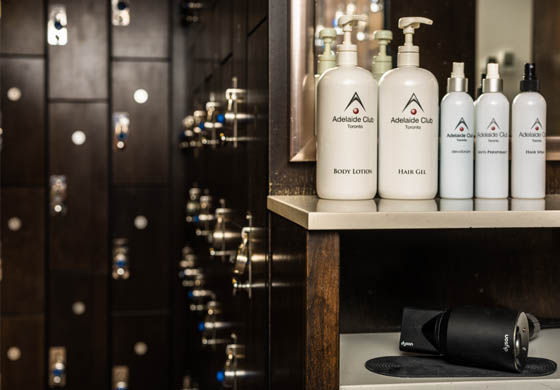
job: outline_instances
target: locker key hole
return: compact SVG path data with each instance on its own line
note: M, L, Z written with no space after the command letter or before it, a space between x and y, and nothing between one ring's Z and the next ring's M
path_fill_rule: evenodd
M8 219L8 227L10 231L18 231L20 230L22 226L22 222L20 218L16 217L11 217L13 218Z
M144 216L143 215L139 215L135 217L134 222L134 226L139 230L143 230L147 227L148 223L148 219Z
M140 342L135 343L134 348L135 353L140 356L142 356L146 354L148 350L148 347L146 343L140 341Z
M15 101L13 102L20 100L22 93L20 89L16 87L11 87L13 88L9 88L7 92L7 96L10 101Z

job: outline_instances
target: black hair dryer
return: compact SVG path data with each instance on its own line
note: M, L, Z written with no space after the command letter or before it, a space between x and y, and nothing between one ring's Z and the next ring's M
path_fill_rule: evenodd
M400 351L442 355L451 361L460 364L516 372L521 372L525 366L527 360L530 334L528 319L525 313L503 308L495 308L473 307L469 306L451 309L446 311L405 308L403 312L400 342Z

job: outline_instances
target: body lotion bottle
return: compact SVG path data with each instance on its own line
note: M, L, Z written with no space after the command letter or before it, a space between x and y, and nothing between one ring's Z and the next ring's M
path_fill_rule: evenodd
M432 73L419 67L419 47L413 45L413 36L415 29L419 28L421 23L431 25L432 20L420 17L408 17L399 19L399 28L403 29L405 37L404 45L398 47L397 68L386 72L380 80L379 109L379 193L382 198L405 199L433 199L437 193L438 175L438 123L439 119L438 102L438 82Z
M339 24L344 30L344 42L337 46L337 67L329 70L320 77L317 90L317 182L317 193L320 198L342 200L370 199L375 196L377 187L377 83L371 72L357 66L357 47L351 43L352 25L360 21L366 21L367 17L363 15L344 15L339 18Z
M513 101L512 110L512 198L541 199L545 197L546 170L546 121L547 105L545 99L539 92L539 84L536 74L535 64L526 64L523 79L520 84L520 92Z
M502 92L503 88L503 82L499 74L498 64L491 63L487 64L487 74L483 82L482 93L475 103L476 131L475 156L475 198L499 199L508 197L509 189L509 104L508 100Z

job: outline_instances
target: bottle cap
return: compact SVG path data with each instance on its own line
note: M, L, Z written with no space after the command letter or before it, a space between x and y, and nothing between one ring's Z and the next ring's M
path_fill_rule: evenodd
M377 81L379 80L383 74L392 68L392 57L387 55L387 47L393 39L392 31L388 30L378 30L373 33L373 39L379 41L379 51L378 55L373 57L372 66L372 72Z
M357 24L359 22L367 22L367 15L341 15L338 20L338 26L342 27L344 34L344 39L343 43L337 46L337 65L357 65L357 46L353 44L351 38L352 26Z
M533 63L526 63L524 69L524 73L523 80L520 81L520 92L540 92L540 84L536 74L536 65Z
M320 76L324 71L325 71L336 66L336 56L332 50L332 46L336 39L336 30L333 28L323 28L319 33L319 38L323 40L324 44L324 49L323 53L318 56L318 67L317 71Z
M468 92L468 80L465 76L464 71L464 63L460 62L453 62L453 66L452 70L451 77L447 79L447 92Z
M419 47L413 44L413 35L415 30L419 28L421 24L432 25L433 21L427 18L421 17L404 17L399 19L398 26L399 28L403 29L403 33L405 37L404 45L398 47L397 66L419 66Z

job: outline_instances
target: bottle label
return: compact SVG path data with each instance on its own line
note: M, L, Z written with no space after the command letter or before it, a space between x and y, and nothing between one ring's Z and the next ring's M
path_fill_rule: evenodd
M445 135L445 139L443 140L449 148L449 153L460 155L458 154L468 155L472 154L472 140L474 137L472 130L471 132L472 123L470 127L464 117L460 117L457 121L455 126L447 131Z
M355 91L352 97L344 109L344 113L340 115L333 115L331 122L334 123L345 123L348 129L367 129L367 125L373 124L375 119L373 116L367 115L366 109L358 93Z
M520 139L524 141L523 145L524 147L523 153L529 155L544 155L545 153L544 146L546 138L546 131L539 118L537 117L530 128L526 130L519 131L517 135Z
M391 124L402 124L401 129L408 130L422 130L427 125L431 125L435 122L432 117L428 115L425 115L425 112L420 101L414 92L413 92L401 112L401 116L392 116L390 120Z
M503 127L493 116L488 122L485 128L479 129L477 131L477 144L480 148L477 148L477 155L508 155L508 142L509 134L508 129Z

